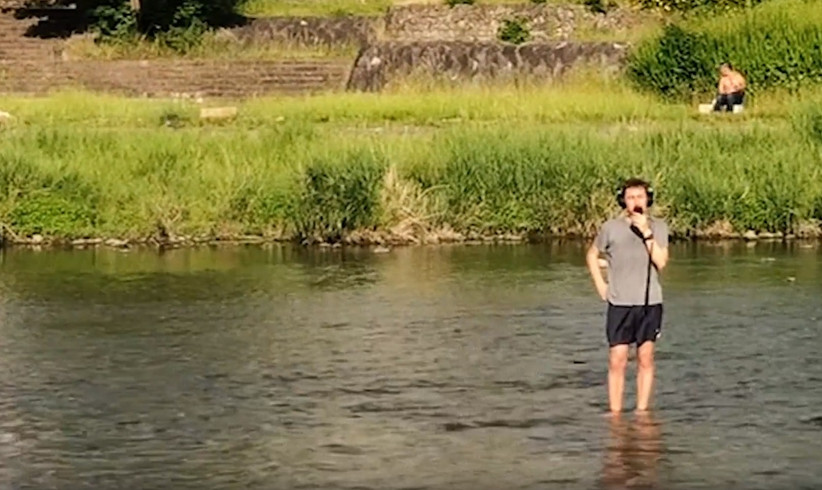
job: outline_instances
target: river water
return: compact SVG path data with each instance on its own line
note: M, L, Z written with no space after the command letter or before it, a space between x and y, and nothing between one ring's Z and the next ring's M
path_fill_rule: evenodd
M607 416L604 304L597 300L585 267L582 243L413 247L377 254L365 249L307 249L287 246L206 248L165 252L94 250L72 252L5 250L0 263L0 488L346 489L729 488L818 488L822 483L822 300L822 251L814 244L672 244L672 259L663 279L666 302L663 332L657 347L657 380L653 411L646 417L634 416L633 364L626 387L626 413L617 420Z

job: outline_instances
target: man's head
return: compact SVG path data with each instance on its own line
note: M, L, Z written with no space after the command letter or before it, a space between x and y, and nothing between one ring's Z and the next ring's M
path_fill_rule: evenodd
M630 178L623 183L618 196L618 204L629 212L639 208L644 213L653 203L653 191L649 183L639 178Z
M732 73L733 69L732 65L728 62L725 62L720 65L719 70L720 74L723 76L727 76Z

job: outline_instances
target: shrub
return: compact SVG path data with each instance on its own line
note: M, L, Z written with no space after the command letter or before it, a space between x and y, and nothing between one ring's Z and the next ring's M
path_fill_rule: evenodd
M703 19L666 26L661 35L642 44L629 57L628 76L636 85L670 98L685 98L696 93L712 92L718 79L717 68L720 63L729 61L746 76L751 92L763 88L780 87L793 90L805 85L822 82L822 16L811 2L786 2L764 4L748 13L715 18L707 22Z
M583 0L583 4L591 11L595 13L607 13L607 6L603 2L603 0Z
M142 36L155 41L164 46L180 52L186 52L200 44L204 33L213 27L231 24L236 17L235 9L241 0L161 0L150 2L144 2L139 13L134 12L127 0L106 0L102 2L86 2L93 29L98 32L103 42L130 42Z
M528 28L526 19L516 18L518 19L505 19L498 30L497 36L500 41L516 44L521 44L529 40L530 36L530 29Z
M667 98L685 98L691 93L707 90L713 80L715 60L711 59L711 39L704 35L685 30L677 25L668 25L658 40L641 45L635 52L630 55L627 73L629 78L639 86L655 91Z
M353 151L342 155L335 154L315 158L306 166L302 187L299 210L296 220L299 235L304 238L339 239L345 231L370 227L379 221L379 191L385 171L385 164L369 151Z

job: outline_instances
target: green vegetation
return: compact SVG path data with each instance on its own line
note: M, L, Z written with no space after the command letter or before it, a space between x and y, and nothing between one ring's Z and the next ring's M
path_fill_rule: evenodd
M660 104L651 96L636 93L617 81L582 80L583 74L552 86L536 86L518 89L512 86L482 86L450 88L406 85L385 93L332 93L307 97L269 97L239 102L240 114L231 127L237 130L247 130L282 122L311 125L356 127L390 124L432 128L471 122L484 125L521 123L534 124L571 122L614 123L638 121L674 122L687 118L691 109L683 105ZM24 127L97 127L106 129L137 128L155 129L172 115L183 122L196 120L199 106L182 102L123 98L105 95L63 92L44 98L0 97L0 106L26 123ZM758 100L754 113L758 117L781 117L795 99L776 98Z
M313 16L336 15L383 15L389 7L400 2L393 0L248 0L239 8L242 13L252 16ZM456 3L495 4L529 3L523 0L468 0L419 0L419 3L436 4L445 5L452 1ZM557 3L562 0L550 0Z
M214 28L229 25L238 19L238 9L244 0L160 0L140 2L139 12L135 10L129 0L32 0L24 3L32 7L38 4L70 6L81 14L73 28L78 29L89 27L98 34L103 41L125 42L139 39L145 37L177 51L185 51L199 43L203 35Z
M516 18L514 19L504 19L498 30L497 38L501 41L514 44L521 44L529 40L531 36L527 19Z
M275 16L331 16L354 15L382 15L393 4L393 0L248 0L241 6L241 12L247 15L256 17Z
M628 74L639 86L656 92L670 98L688 99L696 95L712 94L717 80L717 66L727 60L748 77L751 93L775 87L794 89L822 83L822 3L817 0L780 0L764 3L752 9L711 17L696 16L677 24L667 26L661 36L646 41L632 54Z
M460 234L590 234L598 222L615 211L612 193L620 179L636 173L655 180L660 208L679 235L709 230L742 232L748 229L789 233L818 233L822 210L822 92L806 92L785 98L763 96L742 116L693 117L688 106L658 103L618 85L603 87L570 84L538 89L470 89L422 94L410 88L395 93L331 95L312 98L273 98L241 103L239 119L219 126L199 123L196 103L147 101L67 93L40 99L1 98L0 105L17 117L0 130L0 221L19 238L36 233L55 238L116 237L135 239L172 236L236 237L249 234L286 239L331 240L384 236L408 241L429 234L445 237ZM803 109L792 110L801 99Z
M755 7L705 18L700 12L685 15L658 32L644 25L634 30L650 36L631 57L626 75L606 78L581 71L557 83L466 84L453 89L423 80L392 83L389 92L378 94L331 94L301 98L272 97L239 102L238 118L217 125L200 121L194 101L150 101L66 92L42 98L0 97L0 107L16 117L0 124L0 224L12 239L39 234L57 239L115 237L139 240L185 236L233 238L248 235L309 241L389 239L408 241L489 235L532 234L587 235L616 210L612 194L620 180L632 174L652 179L657 189L659 209L677 235L741 233L748 230L822 236L822 47L822 10L818 1L772 0ZM743 115L697 115L694 101L708 102L716 82L716 66L727 59L747 75L751 88ZM130 45L107 44L109 58L128 57L136 45L151 58L179 50L173 45L144 37ZM198 58L232 50L209 33L185 52ZM507 24L499 33L509 42L524 41L523 25ZM263 8L251 1L246 9Z
M446 5L453 7L459 5L473 5L475 2L475 0L444 0Z

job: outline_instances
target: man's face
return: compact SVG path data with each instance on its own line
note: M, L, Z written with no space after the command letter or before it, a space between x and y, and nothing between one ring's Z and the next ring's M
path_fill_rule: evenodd
M632 211L639 206L643 212L647 209L647 194L646 189L642 186L637 186L635 187L630 187L625 190L625 203L628 210Z
M729 75L731 71L729 67L726 65L722 65L720 68L720 74L723 76L727 76Z

